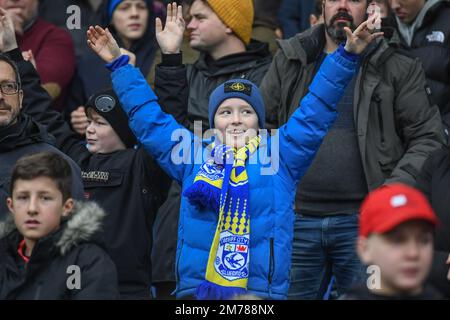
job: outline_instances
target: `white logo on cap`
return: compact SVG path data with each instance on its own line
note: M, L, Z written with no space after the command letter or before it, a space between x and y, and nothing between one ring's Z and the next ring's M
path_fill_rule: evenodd
M402 195L397 195L392 197L390 201L391 206L395 208L398 207L403 206L407 203L407 199L405 195L401 194Z

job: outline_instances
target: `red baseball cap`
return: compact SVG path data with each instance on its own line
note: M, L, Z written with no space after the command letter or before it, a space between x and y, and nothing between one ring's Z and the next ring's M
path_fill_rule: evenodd
M359 236L368 237L372 233L376 233L381 234L389 231L401 224L407 221L419 219L429 222L436 227L439 221L425 196L419 191L407 185L396 183L397 184L386 185L379 188L370 193L362 203L359 225Z

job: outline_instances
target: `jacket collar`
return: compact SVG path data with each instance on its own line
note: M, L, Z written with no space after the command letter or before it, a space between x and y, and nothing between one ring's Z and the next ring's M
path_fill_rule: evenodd
M298 34L291 38L286 40L278 40L278 45L285 55L289 60L299 60L304 66L314 61L316 61L319 56L323 50L325 45L325 28L323 24L320 24L316 26L309 29L302 33Z
M204 53L201 53L198 59L194 64L196 69L200 70L209 76L216 76L244 71L245 71L259 64L262 60L270 63L271 55L267 44L254 40L253 39L247 47L245 52L229 55L215 61L208 55Z
M20 113L17 119L17 123L4 128L0 128L0 152L5 152L10 151L22 146L42 142L46 142L51 144L54 142L54 138L49 135L45 129L26 114Z

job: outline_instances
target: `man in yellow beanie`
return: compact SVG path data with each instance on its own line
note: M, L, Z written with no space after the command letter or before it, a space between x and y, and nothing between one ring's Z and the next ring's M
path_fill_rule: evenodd
M182 79L186 79L180 49L183 31L186 27L190 34L190 46L200 52L199 59L192 65L187 65L186 70L189 89L188 114L188 121L183 124L193 130L193 121L202 121L203 130L208 129L208 99L213 89L225 81L234 78L242 78L247 79L259 85L271 62L271 57L266 44L251 39L252 27L254 16L253 0L191 0L189 13L191 18L189 22L185 23L179 10L175 4L169 4L166 25L163 30L161 20L157 18L156 27L157 39L163 56L161 65L157 68L157 80L165 79L159 82L159 86L164 88L165 94L160 96L160 100L164 101L165 95L172 96L176 93Z
M204 131L209 128L208 113L208 105L209 97L214 89L227 80L238 78L247 79L259 85L271 62L271 56L267 44L250 39L254 17L253 0L191 0L183 1L183 5L189 5L189 11L190 21L185 23L182 17L181 8L174 4L168 4L166 23L163 30L162 21L157 18L156 25L157 39L161 49L162 57L162 63L157 66L155 73L155 88L158 95L160 104L166 112L179 106L187 109L188 116L182 124L193 131L195 121L201 121L202 124L200 128ZM177 234L177 223L180 203L179 186L174 183L167 200L158 214L168 224L172 226L172 233L166 230L171 226L164 226L164 234ZM199 58L191 65L182 66L182 55L180 49L186 27L190 35L189 46L200 52ZM172 247L176 249L176 239L167 237L165 243L173 243ZM188 85L189 100L180 93L184 91ZM176 258L173 254L172 262Z
M247 45L250 41L254 16L253 0L207 0L202 2L206 2L223 23L233 31L237 37L241 39Z

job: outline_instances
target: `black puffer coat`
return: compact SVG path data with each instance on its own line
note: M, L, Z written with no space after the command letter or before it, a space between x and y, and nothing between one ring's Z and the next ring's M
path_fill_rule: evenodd
M436 232L435 239L435 248L433 262L433 266L430 275L431 283L444 294L450 300L450 281L447 277L450 267L446 262L450 255L450 199L448 196L448 191L450 187L450 148L444 147L443 149L436 152L426 161L417 180L417 187L426 195L441 223Z
M63 222L58 230L41 239L36 243L28 263L25 263L18 253L18 248L23 236L19 233L10 217L4 222L0 224L0 299L25 299L29 300L46 299L114 299L119 298L117 275L115 265L96 238L105 214L96 204L92 203L77 203L74 212ZM80 283L80 289L72 288L76 283L74 276L78 273L71 266L79 267Z
M424 12L419 14L417 18L414 34L410 43L403 37L403 46L410 56L418 57L421 61L425 71L427 82L431 90L432 101L439 106L445 126L450 128L450 0L433 0L434 4L430 1L430 6L428 9L424 8ZM399 24L398 29L400 34L404 35L404 31Z

